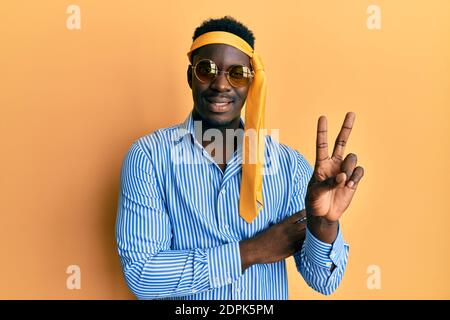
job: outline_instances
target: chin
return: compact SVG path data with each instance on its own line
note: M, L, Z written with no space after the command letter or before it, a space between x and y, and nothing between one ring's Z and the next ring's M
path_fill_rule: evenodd
M217 127L226 126L230 124L238 117L239 117L239 114L235 115L232 109L228 112L220 113L211 112L211 111L207 109L205 110L196 110L197 114L199 114L203 121L205 121L209 126L213 127Z
M235 119L231 116L226 114L209 114L207 115L206 115L202 118L211 126L226 126L230 124Z

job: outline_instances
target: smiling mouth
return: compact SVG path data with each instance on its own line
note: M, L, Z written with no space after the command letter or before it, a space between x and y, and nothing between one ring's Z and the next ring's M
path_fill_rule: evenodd
M224 102L213 102L207 99L206 100L208 104L207 104L209 111L216 113L223 113L229 111L233 102L234 101Z

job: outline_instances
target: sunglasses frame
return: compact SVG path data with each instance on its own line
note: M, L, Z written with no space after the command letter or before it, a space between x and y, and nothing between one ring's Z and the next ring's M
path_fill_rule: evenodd
M244 87L252 82L253 77L254 79L254 73L256 73L247 66L243 65L238 65L240 64L230 66L226 71L222 70L219 69L217 65L213 60L209 59L201 59L194 65L190 64L190 66L193 70L193 72L196 78L202 83L206 83L208 81L204 81L200 79L196 72L196 68L199 63L203 61L208 61L212 63L217 69L218 70L214 77L210 82L213 82L221 72L225 73L226 75L227 80L230 84L232 86L236 88L239 88ZM238 66L244 67L250 70L249 80L248 84L241 86L235 86L230 79L229 73L232 68Z

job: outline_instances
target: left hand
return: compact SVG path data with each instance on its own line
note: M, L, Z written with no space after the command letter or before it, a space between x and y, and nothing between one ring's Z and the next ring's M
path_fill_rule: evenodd
M336 140L331 159L328 154L327 133L327 120L325 116L321 116L318 121L317 129L316 152L316 160L313 174L309 182L305 202L307 214L314 217L319 217L323 219L328 223L333 223L337 222L350 203L359 183L364 174L364 170L361 166L356 167L357 159L356 155L352 153L348 154L344 159L344 150L354 122L355 115L352 111L346 114L344 122Z

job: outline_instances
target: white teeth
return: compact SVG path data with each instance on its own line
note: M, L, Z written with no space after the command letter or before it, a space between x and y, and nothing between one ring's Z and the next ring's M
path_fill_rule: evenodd
M224 103L213 103L217 106L220 106L218 107L224 106L228 104L228 102Z

